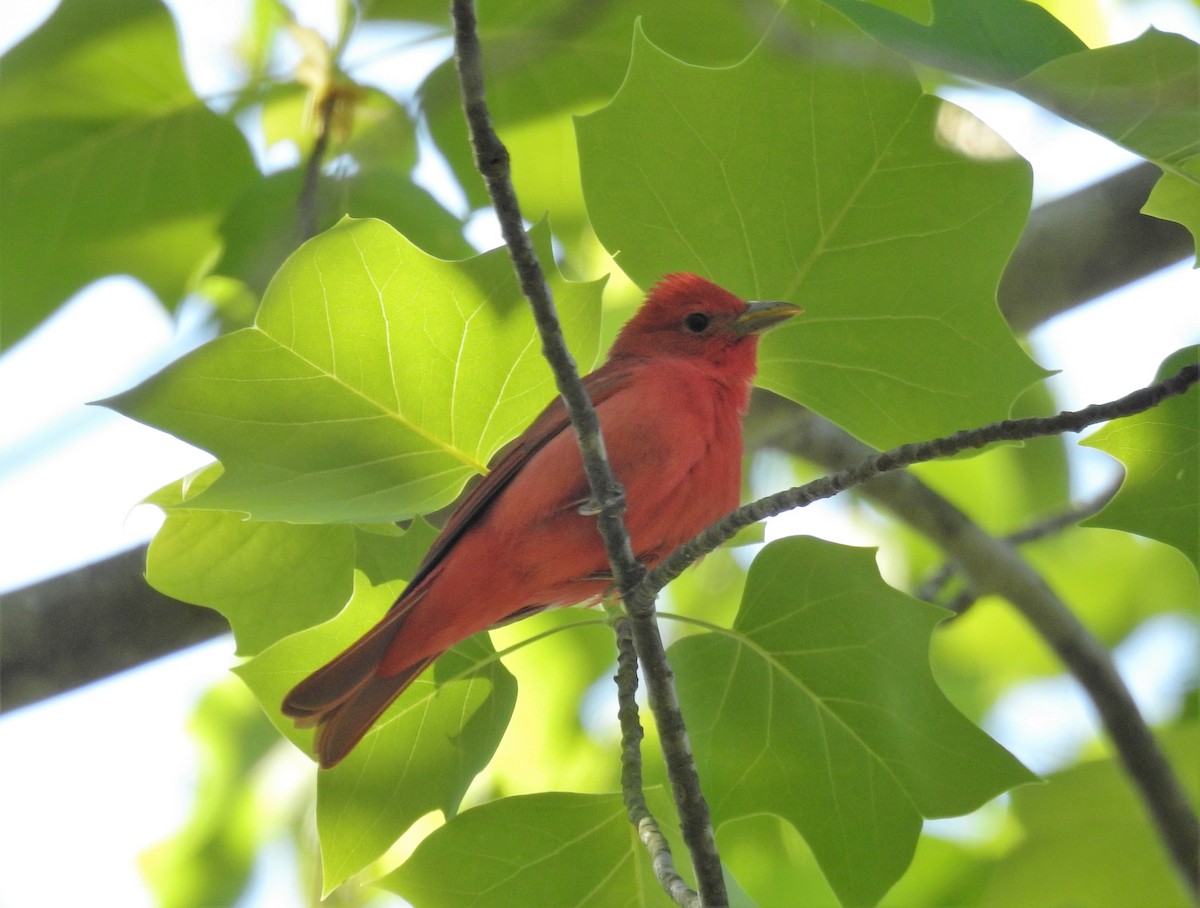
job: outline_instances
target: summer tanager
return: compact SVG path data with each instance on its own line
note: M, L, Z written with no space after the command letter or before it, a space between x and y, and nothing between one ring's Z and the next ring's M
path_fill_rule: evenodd
M563 402L556 398L518 439L497 455L486 478L463 498L398 600L371 631L290 691L282 709L301 726L318 725L315 750L323 768L343 759L393 700L445 650L483 629L550 607L598 600L613 585L609 565L593 516L588 515L589 492L578 448ZM747 302L695 274L675 274L663 279L619 334L604 365L583 379L599 418L611 466L626 495L625 523L637 558L651 566L738 505L741 481L742 427L756 365L757 335L802 311L783 302Z

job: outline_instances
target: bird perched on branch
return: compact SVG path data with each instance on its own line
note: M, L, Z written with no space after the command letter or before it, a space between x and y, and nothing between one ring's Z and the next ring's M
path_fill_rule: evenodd
M577 443L562 400L556 398L522 435L496 456L486 477L462 499L398 600L374 627L349 648L294 687L283 702L283 712L302 726L317 725L315 749L322 768L342 760L404 689L444 651L481 630L549 607L596 601L612 587L611 571L594 518L586 513L590 495ZM784 302L748 302L694 274L673 274L659 282L616 339L604 365L583 379L595 406L613 473L626 490L625 524L637 557L650 567L738 505L741 485L742 423L755 373L758 336L802 311Z

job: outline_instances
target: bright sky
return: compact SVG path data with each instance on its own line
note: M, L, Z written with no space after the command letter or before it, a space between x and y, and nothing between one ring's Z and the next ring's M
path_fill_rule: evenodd
M0 360L0 590L11 589L143 541L158 522L154 511L132 507L140 498L210 458L195 449L84 402L127 388L201 339L187 314L176 324L136 282L114 277L76 298L34 337ZM135 908L152 903L135 865L138 853L176 830L190 811L195 762L185 723L196 697L233 662L231 641L222 640L0 720L0 907L91 903L103 892L105 903ZM1065 371L1054 382L1066 407L1112 398L1148 382L1166 354L1200 337L1195 301L1200 295L1196 272L1182 265L1043 327L1033 341L1041 364ZM1036 166L1039 197L1056 195L1124 166L1131 158L1107 142L997 97L954 97L993 125ZM1054 681L1022 691L997 713L990 730L1035 769L1048 769L1090 734L1091 722L1069 683ZM1153 705L1181 682L1173 673L1197 642L1195 628L1170 624L1145 629L1120 655L1138 693ZM189 33L206 36L187 50L201 93L220 91L221 27L240 20L249 0L207 0L202 4L177 1ZM0 5L0 49L11 45L55 4L43 1ZM272 886L257 889L254 905L297 905L296 892ZM787 531L817 532L816 521L832 519L830 512L810 508ZM1147 4L1125 31L1130 38L1169 6ZM1159 27L1200 36L1200 21L1155 18ZM313 23L332 7L328 0L297 3ZM1030 722L1036 716L1053 716L1046 728ZM1096 470L1108 469L1104 455L1095 454Z

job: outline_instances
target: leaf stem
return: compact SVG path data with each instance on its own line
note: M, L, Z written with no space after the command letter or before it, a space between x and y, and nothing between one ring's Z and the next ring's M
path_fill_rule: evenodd
M452 0L456 64L475 163L487 187L520 285L533 310L543 347L578 440L592 498L587 511L595 513L616 584L628 613L632 640L646 676L651 708L657 725L673 793L680 812L683 834L695 868L701 905L713 907L728 905L719 855L675 691L655 617L655 591L642 583L646 570L635 556L622 517L625 496L609 465L596 413L579 377L577 367L566 346L549 287L524 225L511 179L509 154L492 126L485 95L480 46L473 0Z

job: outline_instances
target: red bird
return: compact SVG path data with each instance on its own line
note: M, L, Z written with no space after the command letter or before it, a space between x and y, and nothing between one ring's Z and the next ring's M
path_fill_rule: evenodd
M479 631L544 608L598 600L613 584L595 519L580 512L590 497L576 440L561 399L556 398L518 439L497 455L486 478L463 498L398 600L371 631L292 689L283 702L283 712L302 726L318 725L315 748L322 768L341 761L403 690L444 651ZM636 556L650 567L738 505L741 485L742 425L755 372L758 335L802 311L785 302L748 302L691 273L664 277L618 336L604 365L583 380L599 417L611 466L626 495L625 522Z

